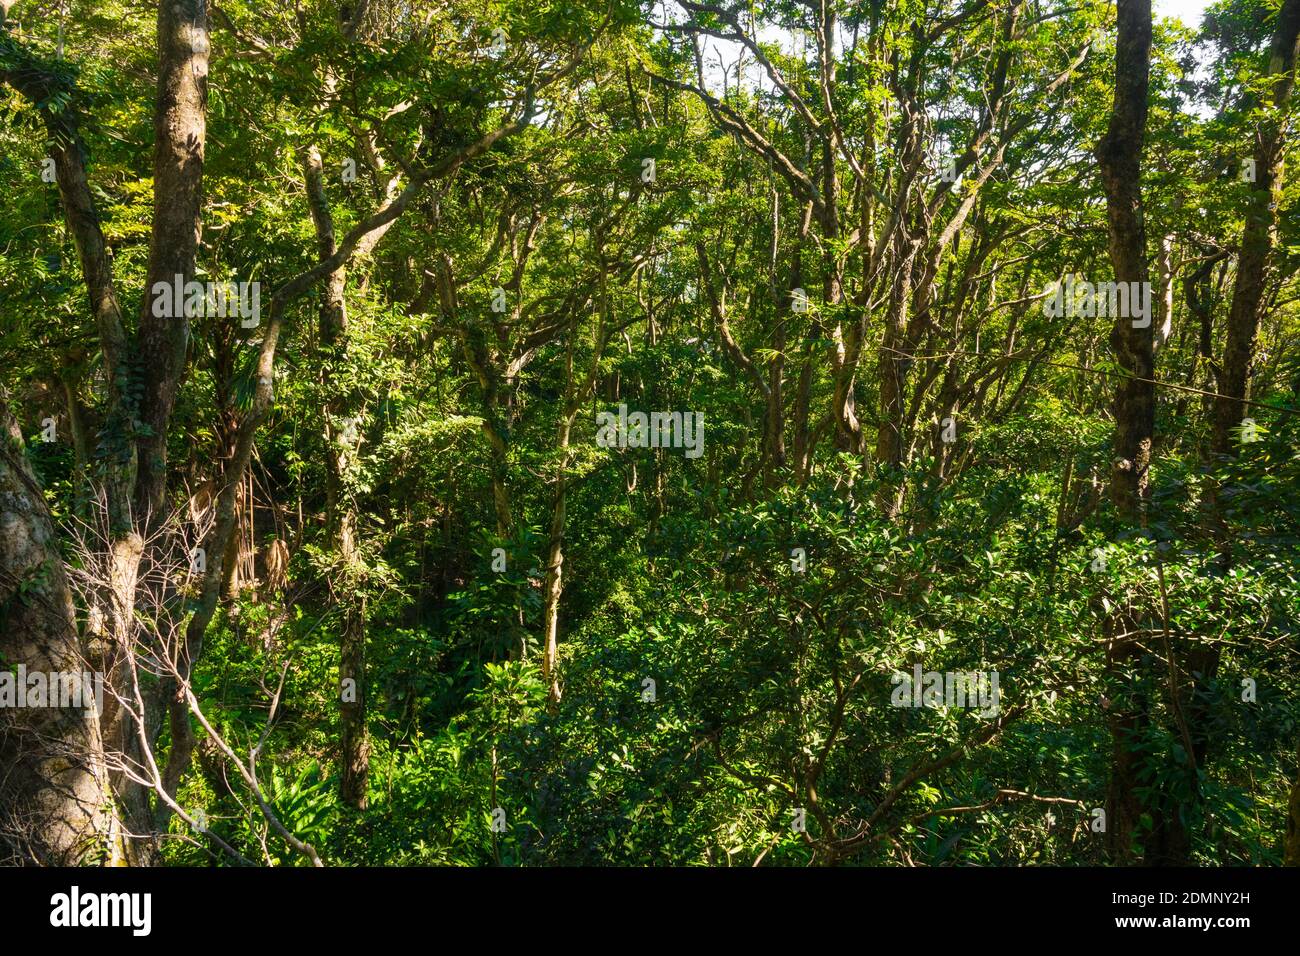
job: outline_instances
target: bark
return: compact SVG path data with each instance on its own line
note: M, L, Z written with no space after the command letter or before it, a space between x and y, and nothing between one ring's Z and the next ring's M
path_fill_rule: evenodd
M141 385L136 446L136 471L132 485L119 489L125 500L117 509L132 512L113 532L111 576L115 644L104 657L108 681L118 694L110 694L104 717L105 743L110 752L120 752L131 764L144 764L137 720L144 720L144 737L150 747L161 727L162 694L172 690L165 681L145 700L145 713L137 718L113 705L113 696L129 697L131 677L122 653L134 631L135 588L143 547L141 532L163 519L166 502L167 468L166 441L175 400L185 368L190 324L182 308L177 316L154 316L152 288L158 282L190 281L194 277L201 226L203 164L206 141L208 38L206 0L164 0L157 5L158 82L154 116L154 201L149 263L135 346ZM146 833L154 817L146 788L123 777L114 779L132 833ZM154 847L141 843L135 849L135 863L152 862Z
M1300 773L1289 792L1288 808L1283 845L1283 865L1290 867L1300 867Z
M354 438L340 422L351 422L353 435L359 428L360 408L336 374L348 356L348 322L345 298L346 265L341 265L327 276L319 305L319 332L324 361L322 387L327 399L323 408L328 532L339 566L331 587L341 610L340 659L340 681L354 680L355 698L340 697L341 748L341 799L357 809L366 809L370 748L366 720L366 625L363 599L356 591L361 563L356 541L357 509L347 483L355 452ZM333 220L325 190L322 161L318 150L312 146L304 155L304 173L320 259L330 258L337 249Z
M594 391L599 377L600 361L611 334L612 324L609 320L609 306L606 282L607 267L602 260L600 275L600 311L594 351L588 372L582 383L574 384L573 353L576 322L570 327L566 353L565 403L557 431L557 443L561 452L556 471L544 587L542 672L551 704L557 703L561 697L558 668L559 608L563 593L564 538L567 500L567 471L570 460L569 450L572 427L577 416Z
M806 483L810 475L812 463L812 437L810 433L811 396L816 348L812 341L820 336L820 327L813 321L805 334L807 339L802 352L792 411L792 451L794 468L800 484ZM811 224L812 203L805 203L801 211L800 222L791 254L790 278L789 289L802 288L804 282L802 262L804 248Z
M911 269L915 247L914 243L902 237L899 242L907 247L899 255L899 263L894 274L885 320L885 329L878 355L879 403L879 419L874 460L887 472L877 499L883 510L891 517L897 514L899 481L896 474L903 462L903 442L902 427L905 400L904 385L904 330L911 289Z
M779 485L786 470L786 458L784 408L784 379L787 326L791 316L791 304L778 285L778 258L780 234L780 192L772 185L772 230L770 272L770 292L773 302L774 314L770 340L775 354L768 366L765 421L764 486L772 490Z
M1107 201L1110 258L1117 282L1148 282L1141 188L1141 158L1147 118L1151 36L1151 0L1119 0L1114 102L1108 130L1095 149ZM1115 446L1111 488L1113 501L1122 518L1137 524L1147 494L1154 422L1153 347L1152 325L1135 329L1131 317L1118 316L1111 333L1111 341L1118 363L1127 375L1118 386L1114 402Z
M557 439L561 456L556 471L544 587L543 640L542 670L550 701L558 702L561 697L558 670L559 609L563 591L564 534L566 515L566 474L569 462L569 446L571 429L576 413L567 410L558 428Z
M271 297L269 316L255 367L255 384L251 407L239 423L231 459L224 464L217 488L215 523L204 543L210 560L201 582L196 607L187 625L180 660L180 679L185 682L202 651L204 636L217 607L224 560L211 560L212 555L222 555L236 527L235 508L240 486L250 463L255 436L274 406L275 356L287 306L360 253L371 250L430 181L454 175L462 164L490 150L496 143L526 127L534 106L530 95L522 104L523 109L514 119L497 127L470 144L451 153L432 166L418 170L402 190L390 189L388 197L373 213L359 222L338 242L335 253L287 280ZM193 756L192 735L191 745L173 749L164 772L164 780L179 781ZM188 726L188 714L181 713L188 703L172 686L169 705L174 726L183 719ZM169 812L160 807L159 818L164 821ZM567 75L563 69L554 78Z
M138 333L138 349L149 360L142 362L143 394L139 418L149 431L139 442L139 469L135 491L136 517L148 521L163 506L166 492L166 434L184 369L189 335L189 321L181 308L179 317L154 316L151 290L155 282L171 282L180 274L183 283L193 279L201 230L203 173L206 139L208 52L207 0L164 0L158 4L157 35L159 62L154 124L154 201L149 263Z
M1230 455L1234 447L1233 429L1239 427L1246 414L1250 374L1267 269L1274 244L1278 210L1283 184L1283 156L1286 144L1284 114L1292 92L1300 26L1300 0L1288 0L1281 9L1268 54L1268 67L1270 107L1256 134L1254 155L1256 179L1250 192L1240 247L1236 279L1228 318L1225 349L1215 403L1212 449L1216 455Z
M137 525L164 504L166 477L165 442L167 429L185 359L188 326L185 318L153 317L151 296L144 296L136 346L127 338L90 186L75 111L52 113L44 105L58 83L50 74L27 70L3 77L39 107L55 143L52 152L64 213L75 242L98 331L108 380L107 411L103 444L106 449L105 497L108 505L109 557L108 580L102 600L109 623L102 642L92 650L111 687L121 690L124 677L118 650L133 638L136 579L144 544ZM159 3L158 22L159 74L155 120L154 217L147 283L192 278L198 239L205 126L207 57L206 5L200 0ZM114 693L107 693L102 721L105 750L139 760L139 735L117 708ZM146 832L148 823L147 793L118 774L114 782L133 833ZM132 399L126 385L137 380L142 387L139 401Z
M1151 36L1151 0L1118 0L1115 89L1109 128L1095 149L1107 202L1110 258L1115 282L1146 282L1148 278L1141 189L1141 158L1147 118ZM1141 754L1136 745L1148 721L1143 674L1148 665L1136 640L1125 635L1138 629L1138 622L1125 615L1111 618L1107 649L1107 670L1113 687L1125 687L1111 703L1108 721L1113 747L1108 796L1108 834L1113 860L1133 863L1141 816L1148 812L1157 828L1155 808L1139 796ZM1110 338L1118 363L1127 375L1117 387L1114 403L1115 431L1110 493L1118 513L1130 524L1144 523L1154 419L1153 352L1152 325L1136 329L1130 316L1116 316Z
M1267 73L1269 102L1256 134L1254 156L1256 179L1249 195L1231 304L1227 320L1226 341L1215 401L1211 448L1214 455L1230 457L1236 454L1235 430L1247 416L1251 371L1261 308L1270 260L1274 249L1278 210L1284 183L1283 157L1286 146L1286 114L1294 84L1297 52L1300 41L1300 0L1285 0L1268 50ZM1187 664L1193 675L1192 698L1187 709L1193 738L1202 756L1209 742L1205 726L1209 717L1201 688L1217 673L1221 654L1217 645L1196 650ZM1284 858L1288 865L1300 865L1300 778L1291 791L1284 843ZM1223 518L1216 487L1211 484L1209 501L1224 566L1229 562L1231 534Z
M123 858L96 709L51 706L13 708L0 713L0 863L55 866L121 862ZM9 410L7 399L0 393L0 656L7 665L24 665L28 672L81 674L91 670L79 640L70 588L56 541L54 525L40 489L24 456L22 435Z
M1173 250L1174 237L1171 233L1161 236L1157 261L1158 267L1158 284L1152 301L1154 329L1153 350L1159 351L1169 339L1172 332L1174 295Z

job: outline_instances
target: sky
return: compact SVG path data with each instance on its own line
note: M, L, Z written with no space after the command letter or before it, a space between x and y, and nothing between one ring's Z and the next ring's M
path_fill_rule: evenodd
M718 61L732 65L741 50L740 44L711 38L703 42L706 64L705 68L706 84L716 92L720 86L722 73ZM1212 0L1152 0L1153 18L1176 17L1187 26L1193 28L1199 27L1205 9ZM781 31L769 28L760 32L760 40L779 43L789 49L789 38ZM671 2L662 3L656 8L657 18L662 18L664 9L676 8L676 4Z
M1178 17L1185 25L1193 27L1199 26L1202 14L1208 4L1209 0L1153 0L1153 15L1157 17Z

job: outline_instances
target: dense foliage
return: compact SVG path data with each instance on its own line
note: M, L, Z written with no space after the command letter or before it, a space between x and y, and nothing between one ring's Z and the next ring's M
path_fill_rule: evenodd
M1052 315L1052 282L1113 280L1106 200L1094 151L1111 121L1117 50L1114 5L1033 0L714 4L487 0L357 4L221 1L211 5L198 281L262 282L260 324L196 313L165 441L167 513L155 539L204 543L221 581L192 671L194 752L159 841L163 863L308 863L271 817L330 864L655 865L1281 863L1297 763L1300 468L1300 194L1293 174L1279 184L1243 422L1226 450L1213 431L1251 190L1243 160L1291 104L1270 100L1279 0L1219 0L1198 29L1155 17L1141 181L1154 348L1154 440L1137 510L1113 503L1117 385L1133 374L1115 352L1110 315ZM109 378L129 397L151 354L109 368L57 183L41 178L53 134L41 111L75 117L128 335L149 301L157 12L145 3L16 4L0 37L0 70L45 70L63 100L35 104L11 82L0 101L0 378L72 569L78 626L91 639L96 561L115 534L101 498L113 459L148 426L109 407ZM273 315L272 295L326 255L309 180L314 151L338 240L415 182L410 205L332 281L326 271ZM700 414L699 447L611 447L599 430L619 409ZM993 672L1000 697L990 707L899 706L899 676ZM155 568L138 585L166 592L133 616L141 638L192 619L198 598ZM275 327L273 395L244 472L231 476L241 424L257 411L258 359ZM234 480L233 533L218 555L211 546L212 501ZM523 111L520 127L453 165L447 160ZM157 753L173 751L175 726L159 720ZM237 767L251 760L266 813Z

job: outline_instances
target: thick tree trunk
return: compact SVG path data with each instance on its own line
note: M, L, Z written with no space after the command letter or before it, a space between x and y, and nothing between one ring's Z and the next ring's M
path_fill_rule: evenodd
M144 544L138 525L162 509L166 484L165 442L168 424L184 362L189 329L184 316L153 316L152 295L143 297L136 349L126 333L86 168L74 111L51 111L47 105L65 81L52 75L28 70L0 75L37 107L52 135L52 156L64 212L75 243L98 332L108 383L104 490L108 514L108 580L99 599L107 623L93 652L109 686L101 722L104 750L139 761L139 737L129 717L119 711L114 698L126 691L122 649L134 639L136 580ZM207 54L206 7L204 0L168 0L158 6L159 81L155 119L154 218L146 293L155 282L192 279L198 239L205 129ZM131 833L147 833L150 822L147 792L118 773L113 780ZM156 728L157 697L148 700L144 717L150 740ZM148 361L132 362L132 354L148 356ZM138 400L132 382L142 385Z
M514 527L509 487L508 445L499 431L489 429L485 426L490 441L491 463L491 478L497 533L499 538L506 539L512 536Z
M77 865L99 863L119 864L123 859L97 711L52 700L0 711L0 860L4 865ZM82 675L92 671L79 641L71 593L45 500L25 459L22 436L4 396L0 394L0 656L7 666L23 666L29 674ZM82 689L94 692L93 677L90 687L78 676Z
M166 444L170 421L186 363L190 324L181 307L176 315L154 315L154 283L189 282L195 274L202 215L209 48L206 0L161 0L157 17L158 78L154 120L154 202L149 261L136 342L142 388L137 418L144 427L136 443L136 472L131 494L131 524L114 529L112 581L118 633L124 634L134 626L135 583L143 548L140 532L156 525L166 514L167 466ZM144 762L136 719L111 707L104 713L105 743L110 752L121 751L130 762ZM147 789L122 777L114 781L132 832L145 834L153 820ZM174 689L164 680L146 702L145 735L150 747L161 728L161 712ZM129 670L120 655L125 647L121 637L106 661L109 683L124 697L130 684ZM149 863L154 849L140 844L135 861Z
M166 441L169 422L184 369L189 336L189 321L182 308L176 316L154 316L151 289L156 282L190 281L194 276L201 225L206 129L208 54L207 0L163 0L158 5L157 23L159 67L154 123L154 202L149 264L140 316L138 348L149 360L142 363L143 391L139 418L149 431L139 442L139 468L135 492L136 519L148 521L164 505L166 488Z

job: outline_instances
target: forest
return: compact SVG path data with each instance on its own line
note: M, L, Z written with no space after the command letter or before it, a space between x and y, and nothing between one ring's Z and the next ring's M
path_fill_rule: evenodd
M1198 18L1129 0L0 0L0 863L9 866L158 867L629 867L1300 866L1300 277L1300 0L1211 0Z

